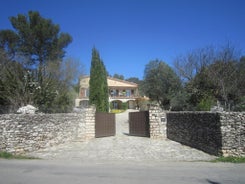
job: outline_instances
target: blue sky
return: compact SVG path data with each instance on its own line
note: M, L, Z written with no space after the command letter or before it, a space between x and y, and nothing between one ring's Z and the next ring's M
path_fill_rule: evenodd
M157 58L166 62L171 66L176 56L187 53L188 51L210 45L221 46L229 42L241 50L243 55L245 55L245 1L243 0L2 0L0 7L0 29L12 29L8 17L17 15L18 13L25 14L30 10L38 10L43 17L52 19L53 22L60 25L62 32L67 32L73 37L73 41L66 50L68 56L77 59L85 65L87 73L89 73L91 58L91 52L93 45L98 49L108 71L112 75L115 73L124 75L126 78L133 77L138 77L142 79L145 66L149 61Z

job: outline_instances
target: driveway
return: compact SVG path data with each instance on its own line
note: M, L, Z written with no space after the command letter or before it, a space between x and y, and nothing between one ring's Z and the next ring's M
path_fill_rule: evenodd
M144 137L140 137L128 136L129 129L128 126L128 115L129 111L116 115L116 136L110 137L100 138L94 139L88 142L82 142L76 141L70 142L31 153L29 155L45 159L52 160L70 160L93 161L136 161L140 162L145 161L197 161L210 160L215 158L215 157L198 150L182 145L181 144L167 139L165 140L155 140L148 138Z

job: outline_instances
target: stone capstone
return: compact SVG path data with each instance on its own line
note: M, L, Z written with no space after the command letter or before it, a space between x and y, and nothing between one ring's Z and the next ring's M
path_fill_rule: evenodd
M17 112L17 113L24 114L35 114L38 109L38 108L35 107L31 105L26 105L28 106L24 106L18 109Z

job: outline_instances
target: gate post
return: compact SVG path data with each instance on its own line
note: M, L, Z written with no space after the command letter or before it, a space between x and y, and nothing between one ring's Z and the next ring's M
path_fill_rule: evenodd
M150 105L149 114L150 132L150 138L155 139L165 139L167 138L166 127L166 113L160 109L159 105L152 105L154 104Z
M89 140L95 138L95 116L96 108L95 106L91 106L88 108L86 108L85 117L84 116L85 122L85 140Z

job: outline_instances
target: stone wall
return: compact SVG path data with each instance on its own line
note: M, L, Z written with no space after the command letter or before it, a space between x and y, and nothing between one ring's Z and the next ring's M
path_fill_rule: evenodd
M245 156L245 113L240 113L234 112L230 113L226 113L218 112L220 113L202 112L168 112L167 115L167 138L181 143L204 151L210 154L216 155L233 156Z
M167 137L166 134L166 113L162 110L161 109L158 105L151 105L149 109L149 114L150 132L150 138L157 139L165 139Z
M224 113L219 113L221 125L222 142L222 146L221 150L223 155L226 156L232 155L233 156L245 156L245 112L241 113L242 112L233 112L227 113L229 112L222 112Z
M65 142L74 140L81 141L87 140L95 137L94 132L94 107L82 110L84 111L78 113L60 114L6 114L0 115L0 151L5 151L17 154L34 151L40 149L60 144Z
M204 112L168 112L167 115L167 138L181 143L204 151L211 154L218 155L220 154L220 147L222 146L220 126L219 118L218 114L214 113Z

